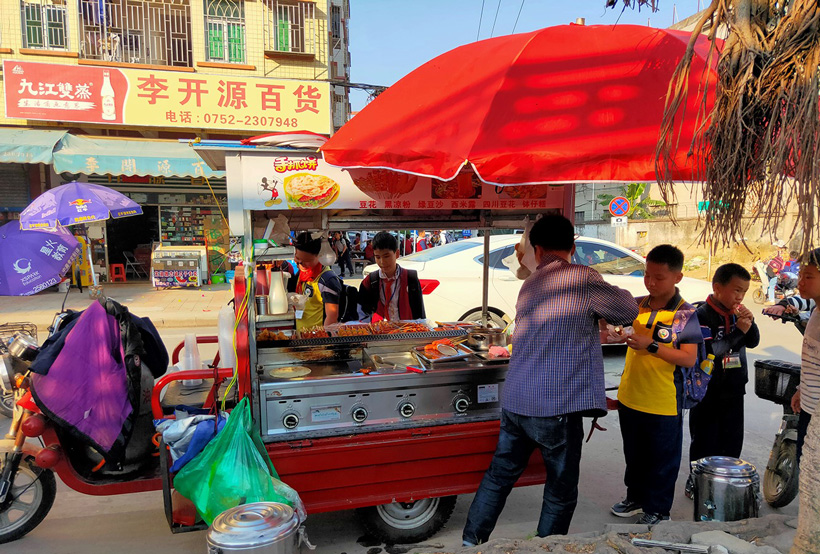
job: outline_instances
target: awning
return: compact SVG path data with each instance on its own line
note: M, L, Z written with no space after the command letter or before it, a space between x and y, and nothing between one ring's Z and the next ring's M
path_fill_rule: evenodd
M106 138L66 135L53 155L55 170L59 173L66 172L104 175L201 177L213 178L224 177L224 172L212 170L188 145L177 141L170 141L142 139Z
M19 128L5 127L0 129L0 163L38 163L51 164L53 160L52 155L59 142L68 134L66 130L39 130Z

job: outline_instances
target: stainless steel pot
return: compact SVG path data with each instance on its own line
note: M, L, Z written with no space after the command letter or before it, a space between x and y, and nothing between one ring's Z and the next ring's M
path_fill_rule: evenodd
M692 471L695 483L694 494L694 521L735 521L754 517L758 517L760 503L759 478L756 469L752 464L736 458L715 456L703 458L692 463Z
M274 502L257 502L243 505L224 511L215 518L207 534L208 554L229 554L233 553L250 554L297 554L300 550L300 522L298 516L290 506Z
M507 346L506 336L502 329L494 328L476 328L468 333L467 344L472 348L476 350L486 351L491 346Z
M10 354L25 361L33 361L39 352L39 346L34 338L25 333L17 333L8 348Z

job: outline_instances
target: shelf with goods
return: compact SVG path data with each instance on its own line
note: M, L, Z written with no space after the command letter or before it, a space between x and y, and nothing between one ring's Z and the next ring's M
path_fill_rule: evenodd
M205 232L206 220L213 216L219 216L219 209L215 207L187 206L162 206L160 210L160 227L161 241L164 246L205 246L206 242Z

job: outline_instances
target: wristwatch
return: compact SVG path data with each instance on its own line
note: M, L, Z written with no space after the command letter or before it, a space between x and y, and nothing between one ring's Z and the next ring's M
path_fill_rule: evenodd
M658 352L659 348L659 344L654 341L648 345L646 349L648 352L653 354Z

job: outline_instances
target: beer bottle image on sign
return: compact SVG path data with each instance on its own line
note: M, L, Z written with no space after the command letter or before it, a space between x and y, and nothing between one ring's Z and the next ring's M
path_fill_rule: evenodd
M110 81L109 71L103 71L103 84L101 89L102 107L102 120L112 121L116 120L116 116L115 93Z

